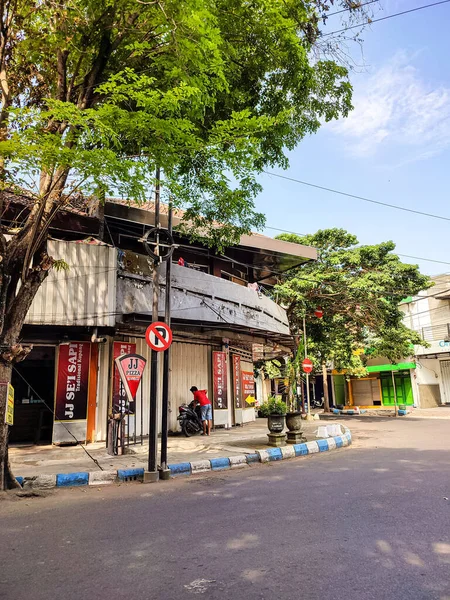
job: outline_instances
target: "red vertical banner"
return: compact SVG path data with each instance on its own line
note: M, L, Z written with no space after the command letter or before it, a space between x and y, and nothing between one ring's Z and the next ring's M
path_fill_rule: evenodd
M83 420L87 419L88 393L90 354L91 343L87 342L72 342L68 344L63 344L59 346L57 380L55 406L55 416L57 420L69 422L74 421Z
M214 409L227 409L227 372L226 353L219 351L213 351L213 388L214 396L213 394Z
M114 371L113 380L113 387L112 404L114 412L125 413L127 402L127 395L121 380L120 374L115 361L119 357L126 354L136 354L136 343L120 342L113 342L113 367ZM134 406L129 406L130 414L134 414L135 411Z
M233 381L234 401L235 409L243 409L242 395L241 374L241 359L239 355L233 354L232 358L233 370Z
M252 407L255 403L255 388L254 373L252 372L242 371L242 388L244 403L244 408Z

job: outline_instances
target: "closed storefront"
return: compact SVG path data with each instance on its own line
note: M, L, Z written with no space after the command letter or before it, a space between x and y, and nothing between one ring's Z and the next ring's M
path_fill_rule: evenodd
M441 382L441 394L443 403L450 404L450 360L440 360Z
M351 388L352 392L351 394L354 406L381 406L381 391L380 380L376 377L368 377L370 378L352 379L351 382Z
M408 370L403 372L395 373L393 382L392 373L382 373L381 376L382 400L384 406L395 406L395 395L396 394L398 405L407 405L412 406L414 403L412 386L410 373ZM395 393L394 392L394 381L395 383Z

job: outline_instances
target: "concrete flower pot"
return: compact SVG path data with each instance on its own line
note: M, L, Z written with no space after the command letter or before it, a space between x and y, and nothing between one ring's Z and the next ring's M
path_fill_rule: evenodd
M273 414L268 416L268 427L270 432L273 433L282 433L284 428L285 422L285 415L284 415Z
M286 425L287 429L291 432L297 431L301 431L302 425L302 413L300 412L290 412L292 413L287 413L286 418Z

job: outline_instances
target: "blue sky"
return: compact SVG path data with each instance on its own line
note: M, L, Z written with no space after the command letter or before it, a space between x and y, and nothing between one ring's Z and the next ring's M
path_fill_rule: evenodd
M354 110L348 119L325 125L313 136L307 137L290 156L290 169L279 173L302 180L377 200L450 217L449 189L450 185L450 37L447 32L450 21L450 3L374 24L363 33L364 68L350 74L354 89ZM423 273L434 274L450 271L450 221L442 221L373 205L265 175L260 178L264 190L257 200L257 208L266 215L268 226L304 233L311 233L323 228L342 227L355 234L361 243L370 244L392 239L397 244L397 253L446 261L448 265L402 258L406 262L418 263ZM374 18L428 4L432 0L381 0ZM329 19L329 27L341 28L338 16ZM351 52L361 65L363 60L357 46ZM277 232L267 228L264 233L273 237Z

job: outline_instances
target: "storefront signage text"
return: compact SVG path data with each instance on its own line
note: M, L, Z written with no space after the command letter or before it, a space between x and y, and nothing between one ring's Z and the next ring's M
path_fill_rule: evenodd
M234 354L232 358L233 362L233 375L234 395L235 409L242 409L242 397L241 374L241 359L239 355Z
M227 409L227 373L226 354L225 352L215 351L213 354L213 371L214 409Z
M254 393L255 395L254 372L249 372L243 371L242 375L243 397L245 401L246 407L251 407L255 402Z
M87 418L87 408L90 350L90 342L72 342L74 343L64 344L59 347L58 370L57 381L55 415L57 420L64 421L68 421L83 420Z

